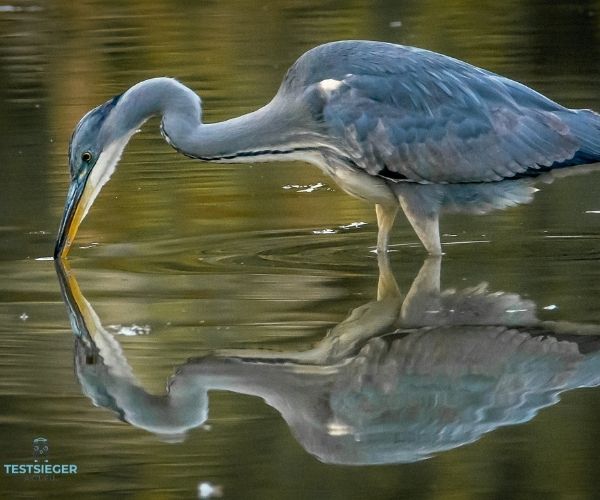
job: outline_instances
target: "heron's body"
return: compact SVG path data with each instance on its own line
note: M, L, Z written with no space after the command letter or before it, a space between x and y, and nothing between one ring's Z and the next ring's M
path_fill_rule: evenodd
M376 204L379 227L378 250L385 250L396 213L401 206L427 250L433 254L441 253L438 217L444 201L431 196L436 185L455 186L456 193L474 183L495 183L531 177L550 170L600 162L600 116L589 110L570 110L521 84L460 61L425 50L379 42L345 41L322 45L305 53L290 67L274 99L260 110L213 125L201 123L201 101L195 93L172 78L158 78L144 81L87 114L76 128L70 150L72 184L56 250L58 256L67 250L80 223L104 183L108 180L126 143L140 125L152 115L162 115L162 134L175 149L189 156L211 162L257 162L279 160L303 160L317 165L348 193Z

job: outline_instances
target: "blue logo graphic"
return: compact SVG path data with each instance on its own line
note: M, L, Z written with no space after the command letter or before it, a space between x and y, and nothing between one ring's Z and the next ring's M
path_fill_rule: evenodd
M70 464L54 463L50 462L50 449L48 440L43 437L37 437L32 441L33 453L33 463L3 464L4 471L5 475L20 476L25 478L42 479L49 480L56 479L56 476L78 474L78 466L75 464Z
M33 459L35 463L42 462L48 463L49 449L48 440L42 437L38 437L33 440Z

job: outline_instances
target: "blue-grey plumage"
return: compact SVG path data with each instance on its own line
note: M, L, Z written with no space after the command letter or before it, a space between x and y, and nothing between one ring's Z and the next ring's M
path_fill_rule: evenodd
M569 110L524 85L450 57L422 49L372 41L342 41L322 45L306 52L290 67L275 98L260 110L219 123L202 124L200 97L179 82L168 78L154 78L140 83L83 117L72 138L69 155L72 183L54 255L65 255L80 223L105 182L109 179L129 138L149 116L162 115L161 131L168 143L187 156L213 162L249 162L283 160L303 160L315 164L334 179L346 192L376 204L379 228L378 250L385 251L396 213L401 206L428 252L440 255L439 207L418 205L426 197L418 192L426 185L489 183L535 177L555 169L600 162L600 115L590 110Z
M304 55L292 69L317 75L300 84L304 85L327 76L331 83L328 91L322 91L322 113L328 136L336 141L357 166L372 175L426 183L488 182L501 180L573 163L588 163L600 159L600 115L586 110L572 110L565 108L523 85L452 58L424 50L382 43L355 43L347 45L343 42L318 48ZM332 73L329 67L319 69L314 63L323 58L334 59L346 74ZM364 46L372 50L355 50Z

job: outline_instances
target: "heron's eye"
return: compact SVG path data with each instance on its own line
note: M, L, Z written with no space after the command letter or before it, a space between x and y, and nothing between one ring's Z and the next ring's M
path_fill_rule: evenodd
M88 151L82 153L81 158L84 162L90 162L92 159L92 153Z

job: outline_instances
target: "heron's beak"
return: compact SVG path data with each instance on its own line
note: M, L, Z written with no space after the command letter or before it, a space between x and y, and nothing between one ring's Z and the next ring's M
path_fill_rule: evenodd
M80 225L93 201L92 190L88 182L89 175L86 175L73 180L69 188L64 213L60 225L54 252L55 259L66 257Z
M79 227L102 188L110 178L114 171L126 144L137 129L133 129L116 140L112 141L105 146L94 165L88 167L84 170L72 181L68 191L64 214L60 225L54 252L54 259L65 259Z

